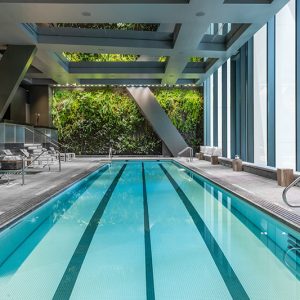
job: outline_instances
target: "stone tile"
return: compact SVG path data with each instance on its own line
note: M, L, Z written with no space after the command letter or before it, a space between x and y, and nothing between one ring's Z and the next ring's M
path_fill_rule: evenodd
M193 163L182 159L175 159L181 163L225 188L230 190L246 200L257 206L258 206L266 212L278 218L282 221L293 227L300 232L300 208L292 208L288 206L283 202L282 197L283 187L278 186L277 181L249 173L245 172L233 172L231 168L219 165L215 166L206 161L201 161L194 159ZM300 187L294 187L289 191L288 198L290 203L294 205L300 205ZM287 214L285 218L285 213Z

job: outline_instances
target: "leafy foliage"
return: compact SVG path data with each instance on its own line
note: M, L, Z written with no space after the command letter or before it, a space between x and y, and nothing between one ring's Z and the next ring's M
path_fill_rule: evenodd
M174 125L182 135L188 144L196 150L198 151L199 147L202 143L203 139L203 99L201 94L198 90L184 89L157 89L153 91L156 98L162 107L166 112Z
M63 52L63 55L68 61L73 62L125 62L136 61L138 57L138 55L115 54L110 54L92 53L72 52Z
M107 154L111 145L117 154L161 154L161 142L148 123L143 117L139 111L137 106L124 89L110 88L94 90L89 91L60 89L54 91L54 95L52 105L52 113L54 125L58 128L59 140L67 146L69 151L75 152L79 154ZM202 98L198 91L184 90L175 89L171 90L158 89L154 91L159 101L170 117L175 126L179 129L192 145L196 147L201 143Z
M117 30L124 30L145 31L155 31L159 28L159 24L151 23L58 23L56 24L50 24L54 27L60 27L88 29L98 29Z
M201 57L190 57L190 62L202 62L205 60Z
M73 62L130 62L135 61L138 59L139 55L130 54L112 54L94 53L72 52L62 52L63 55L68 61ZM169 57L163 56L162 56L158 58L159 63L160 62L166 62L168 58Z

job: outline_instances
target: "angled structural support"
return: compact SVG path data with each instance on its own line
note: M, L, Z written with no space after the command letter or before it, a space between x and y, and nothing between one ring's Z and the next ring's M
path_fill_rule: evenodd
M163 109L157 101L154 95L149 88L141 87L131 87L127 89L132 97L135 101L139 107L141 111L145 117L149 122L157 134L160 138L165 144L173 156L177 156L179 152L188 147L186 142L173 124Z
M14 45L8 47L3 56L0 62L0 120L2 119L6 111L12 100L14 95L18 88L25 75L31 64L35 54L36 50L36 46L22 46Z

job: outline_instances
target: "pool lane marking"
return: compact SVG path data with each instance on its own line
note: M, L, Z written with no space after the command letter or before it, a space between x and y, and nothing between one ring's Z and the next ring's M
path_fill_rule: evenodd
M75 250L67 267L59 284L53 297L54 300L69 299L73 290L81 268L93 238L104 212L121 176L126 168L126 164L124 164L111 184L105 194L102 198L99 204L89 222Z
M9 254L5 259L0 262L0 269L6 262L22 245L39 229L53 214L53 212L52 212L44 218L38 225L37 227L36 227L29 233L25 237ZM98 172L92 175L90 178L92 178L97 175L100 177L107 169L106 167L105 167ZM25 216L24 218L23 218L19 221L18 222L11 225L8 229L12 229L19 224L24 221ZM84 188L81 192L82 195L87 189L93 182L94 181L90 181ZM52 226L47 230L50 230L55 224L59 219L58 219L54 222L52 222ZM69 209L78 198L76 198L76 200L69 205L71 206L67 206L67 209L65 210Z
M209 230L205 223L192 204L186 195L162 164L158 164L163 171L176 191L190 215L205 243L219 271L227 287L227 288L233 299L243 300L246 299L250 299L230 264L217 242Z
M145 256L146 278L146 286L147 300L154 300L155 298L154 284L153 271L152 255L151 242L150 228L149 223L149 214L148 205L147 192L146 181L144 163L142 163L142 167L143 189L143 195L144 217L144 234L145 252Z

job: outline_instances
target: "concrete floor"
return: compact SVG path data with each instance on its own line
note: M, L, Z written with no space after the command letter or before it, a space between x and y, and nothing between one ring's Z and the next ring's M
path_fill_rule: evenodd
M181 158L176 160L181 163L208 178L214 181L218 184L232 191L263 208L268 208L272 212L280 211L284 213L287 212L292 217L296 214L296 222L300 220L300 208L292 208L288 206L283 202L282 197L283 187L278 186L277 181L260 176L245 172L235 172L230 168L220 165L211 165L211 163L203 160L194 159L193 162L188 162L187 159ZM300 187L293 187L288 193L288 197L289 203L296 205L300 205ZM298 222L295 224L300 227ZM266 204L265 207L261 203Z
M99 158L95 158L77 158L70 162L62 162L62 171L58 173L58 168L55 166L51 172L44 170L25 175L25 185L21 185L21 175L11 175L11 180L8 185L6 180L1 180L0 189L0 228L6 224L9 219L14 219L19 214L41 203L58 191L75 181L83 177L104 163Z
M0 228L6 226L13 219L27 211L42 203L55 193L75 181L83 177L104 163L105 158L95 157L86 157L84 158L77 158L71 162L62 163L62 172L53 171L49 172L45 171L31 175L26 175L25 180L25 185L21 186L21 176L15 176L8 186L3 180L0 185ZM233 172L232 169L219 165L212 165L206 161L200 161L196 159L192 162L187 162L185 158L178 159L178 161L226 188L231 190L237 194L260 206L264 206L276 212L279 207L283 213L288 212L287 218L294 215L299 216L299 225L297 220L293 223L300 228L300 208L289 208L282 200L282 194L283 188L278 186L276 181L259 176L244 172ZM290 190L288 197L291 203L300 205L300 188L297 187ZM123 157L121 159L137 159L137 157ZM139 157L141 159L149 159L149 157L145 158ZM273 204L272 208L267 204ZM154 157L151 159L158 159L158 157Z

